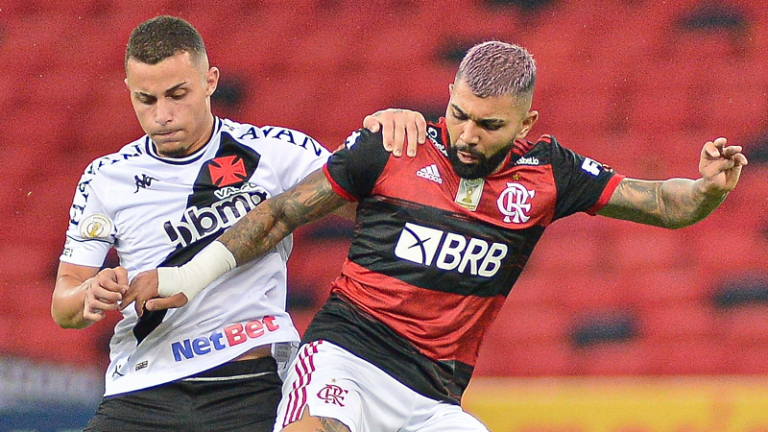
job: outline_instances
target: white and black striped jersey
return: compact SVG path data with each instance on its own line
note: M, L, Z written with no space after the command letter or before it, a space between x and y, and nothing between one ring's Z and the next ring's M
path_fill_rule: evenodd
M95 160L86 169L79 183L71 209L66 245L60 260L71 264L95 267L102 266L112 246L131 279L140 272L162 266L181 265L262 201L288 189L324 164L330 154L319 143L301 132L278 127L259 127L216 118L211 139L203 148L186 158L162 158L147 135L125 146L118 152ZM110 364L106 374L106 396L148 388L195 374L226 362L257 346L299 340L298 334L286 310L286 263L292 247L292 237L287 237L270 253L217 279L184 307L145 314L140 320L131 306L125 309L110 344Z

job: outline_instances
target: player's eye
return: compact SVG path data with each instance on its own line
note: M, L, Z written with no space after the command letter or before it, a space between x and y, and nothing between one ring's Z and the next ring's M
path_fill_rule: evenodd
M502 125L498 123L490 123L480 122L479 125L482 128L486 130L493 131L500 129Z
M454 110L453 113L454 118L455 118L458 120L463 121L468 119L468 116L462 112L461 112Z

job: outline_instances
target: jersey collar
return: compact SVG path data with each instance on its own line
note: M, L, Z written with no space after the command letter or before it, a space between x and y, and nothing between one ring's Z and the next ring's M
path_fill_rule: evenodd
M196 162L203 156L207 148L219 133L223 122L220 118L214 116L214 127L211 136L206 144L192 154L181 158L170 158L159 155L157 152L156 146L148 136L145 136L145 148L148 155L164 163L175 165L184 165Z

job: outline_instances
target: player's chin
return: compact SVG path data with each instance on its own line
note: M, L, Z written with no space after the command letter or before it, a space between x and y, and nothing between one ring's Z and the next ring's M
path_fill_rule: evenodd
M479 158L476 157L468 153L461 152L457 152L457 157L458 161L464 165L469 166L476 166L479 162Z
M187 150L188 146L185 146L183 143L176 141L159 142L155 141L156 148L159 155L166 157L183 157L187 155Z

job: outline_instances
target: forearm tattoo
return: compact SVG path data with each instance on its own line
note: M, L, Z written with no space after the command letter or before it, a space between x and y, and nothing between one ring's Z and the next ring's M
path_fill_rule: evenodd
M321 171L317 171L293 188L260 204L221 236L218 240L226 246L234 255L238 265L245 263L261 256L274 247L297 227L324 217L345 204L346 200L334 193L330 184Z
M671 179L664 181L648 181L629 179L623 179L619 184L608 203L599 213L606 216L651 225L670 228L678 228L690 225L701 220L711 213L724 200L725 196L709 196L702 193L694 180L686 179Z

